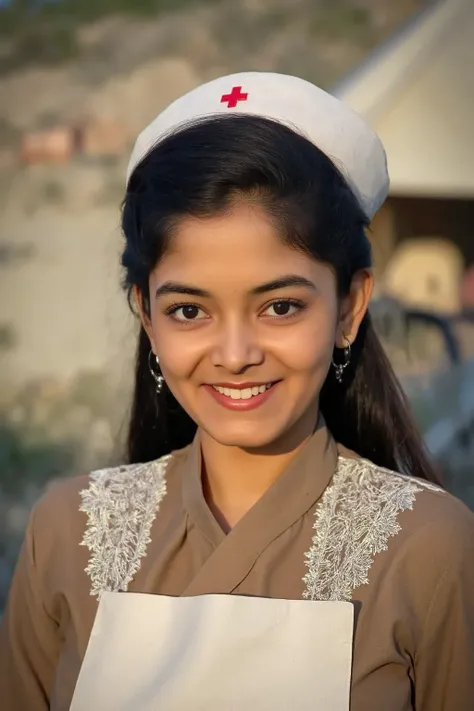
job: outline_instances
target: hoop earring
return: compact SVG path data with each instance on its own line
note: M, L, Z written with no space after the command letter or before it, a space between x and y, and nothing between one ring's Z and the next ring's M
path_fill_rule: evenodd
M332 365L334 369L335 373L335 377L338 383L342 384L343 380L344 372L350 363L351 359L351 343L345 336L344 339L346 344L343 350L344 360L342 363L335 363L334 358L332 360Z
M155 382L156 386L156 391L159 396L162 391L165 382L164 378L160 372L156 373L152 366L152 359L153 355L159 368L159 358L153 354L153 350L150 350L148 358L148 363L150 372Z

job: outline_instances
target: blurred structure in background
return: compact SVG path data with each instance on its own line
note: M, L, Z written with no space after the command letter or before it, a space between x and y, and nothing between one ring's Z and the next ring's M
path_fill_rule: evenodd
M474 143L472 136L474 121L474 2L470 0L443 0L427 6L335 88L335 93L368 119L379 134L387 150L391 181L391 198L380 212L373 226L374 243L379 271L386 274L385 291L391 295L418 306L453 313L461 309L464 266L474 263Z
M431 451L443 465L449 485L474 505L474 476L471 471L474 451L474 277L474 142L471 135L474 122L474 3L470 0L439 0L425 6L336 86L334 92L368 120L379 134L386 148L391 179L391 196L372 224L372 236L381 302L373 310L387 319L387 304L391 304L392 330L385 328L385 342L394 364L411 397Z

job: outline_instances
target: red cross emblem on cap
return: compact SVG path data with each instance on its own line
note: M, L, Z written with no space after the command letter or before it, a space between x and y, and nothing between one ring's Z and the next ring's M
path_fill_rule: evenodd
M221 98L221 103L227 103L227 108L235 108L240 101L246 101L248 98L248 93L242 93L242 86L232 87L232 91L228 94L224 94Z

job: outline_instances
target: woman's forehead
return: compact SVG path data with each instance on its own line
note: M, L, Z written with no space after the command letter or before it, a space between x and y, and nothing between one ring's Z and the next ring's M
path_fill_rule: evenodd
M276 225L262 209L249 205L240 205L225 214L213 217L201 218L184 218L175 229L167 250L154 271L158 277L172 271L176 272L201 274L217 269L227 272L244 271L249 270L258 274L271 273L283 269L285 273L294 270L312 271L317 264L314 259L286 243L279 232Z

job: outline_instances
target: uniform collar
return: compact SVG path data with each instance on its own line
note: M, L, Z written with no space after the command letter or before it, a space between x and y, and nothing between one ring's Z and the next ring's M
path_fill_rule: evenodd
M321 497L331 480L336 468L338 455L336 443L322 421L315 432L295 456L282 474L229 533L226 537L236 537L245 531L255 545L259 541L261 546L272 540L304 515ZM183 468L183 500L184 506L191 520L212 545L216 547L224 540L226 536L208 506L203 493L202 476L201 448L199 434L197 434L188 452Z

